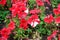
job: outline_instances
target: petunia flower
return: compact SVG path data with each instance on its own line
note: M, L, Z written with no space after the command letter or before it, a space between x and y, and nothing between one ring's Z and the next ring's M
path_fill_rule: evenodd
M25 30L29 27L28 26L27 20L23 19L21 19L20 22L19 28L21 28Z
M54 10L53 8L53 11L55 15L59 15L60 13L56 7Z
M51 14L49 15L44 18L44 22L49 23L49 24L53 22L54 20L54 18Z
M7 39L9 36L11 32L8 28L3 28L1 31L1 36Z
M30 16L30 18L28 20L28 24L29 24L33 27L35 27L38 23L39 25L40 21L38 17L39 16L35 14L35 15Z
M11 31L15 29L15 25L14 21L11 20L9 24L8 25L8 29Z
M58 7L53 9L54 14L56 15L60 15L60 4L58 4Z

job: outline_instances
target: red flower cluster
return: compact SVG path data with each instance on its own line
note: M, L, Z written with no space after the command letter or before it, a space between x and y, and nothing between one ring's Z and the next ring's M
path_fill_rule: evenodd
M53 38L57 35L58 30L56 30L54 31L53 32L49 37L48 35L47 40L51 40Z
M44 22L48 23L52 23L54 20L54 18L51 14L49 15L44 18Z
M53 11L55 15L60 15L60 5L59 3L58 8L53 9Z
M0 4L4 6L6 4L6 0L0 0Z
M8 23L8 28L3 28L0 32L0 36L1 34L0 40L7 40L9 36L10 35L12 30L14 30L15 26L15 23L12 21L10 21L9 25Z
M34 27L38 24L40 23L40 19L38 18L38 14L42 11L39 9L35 8L32 10L30 10L30 14L32 14L28 20L28 24L29 24L33 27Z
M29 19L28 20L22 19L20 21L20 26L19 27L24 29L25 31L28 27L28 23L29 24L33 27L34 27L41 22L40 21L38 18L38 15L34 14L36 15L31 15Z
M25 12L27 9L25 3L21 2L16 2L18 3L12 4L12 8L11 6L10 11L12 11L12 17L16 17L17 14L19 18L19 19L24 18L26 17L27 13ZM22 16L23 16L23 17L22 18Z
M60 23L60 15L59 17L60 13L60 4L58 4L58 8L55 8L53 11L56 16L55 21L55 23Z
M26 4L27 0L12 0L12 4L13 2L11 9L10 7L10 11L12 11L12 17L14 17L18 16L19 20L20 18L20 23L19 27L24 29L25 31L28 27L28 23L26 19L25 21L25 17L27 16L28 12L28 8L26 8ZM13 28L14 28L14 27L13 26Z
M33 27L34 27L38 24L40 23L40 18L39 20L38 14L41 12L40 9L34 8L36 9L30 10L31 17L30 15L29 18L27 20L25 19L27 16L29 10L28 9L26 6L27 6L27 1L29 0L11 0L12 4L12 8L11 6L10 11L12 12L12 16L13 18L17 16L18 16L18 17L20 21L19 29L20 28L21 28L25 30L28 28L28 24L32 26ZM3 28L0 32L0 36L1 34L0 40L7 40L10 34L11 34L11 30L12 32L15 28L15 24L14 21L10 20L10 23L8 24L8 28ZM51 15L49 15L44 18L44 22L48 23L49 24L53 22L55 19L55 23L60 23L60 16L58 16L54 19L55 18ZM53 11L55 15L60 15L60 4L59 4L57 9L56 7ZM44 0L36 0L37 5L40 6L44 6L44 2L43 4ZM55 31L46 39L51 40L52 37L55 37L58 31ZM3 5L7 4L6 3L6 0L0 0L0 4ZM47 0L44 1L47 2L49 4L51 3ZM59 40L60 40L60 36L59 35Z
M25 31L28 27L28 23L29 24L34 27L38 24L40 23L40 19L39 21L38 16L37 14L41 11L39 9L35 9L30 11L31 14L35 14L31 16L30 17L28 20L25 20L26 17L28 13L28 8L26 8L26 4L27 0L19 0L21 1L17 0L11 0L14 1L14 4L12 4L12 8L11 6L10 11L12 11L12 17L14 17L18 16L18 17L20 20L21 18L19 27L24 29ZM17 3L17 1L18 1L18 2Z

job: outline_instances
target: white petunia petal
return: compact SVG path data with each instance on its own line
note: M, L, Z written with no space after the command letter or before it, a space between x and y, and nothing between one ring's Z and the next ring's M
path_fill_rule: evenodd
M27 10L23 11L28 14L29 11L27 7Z
M31 26L35 27L38 23L39 22L31 22Z

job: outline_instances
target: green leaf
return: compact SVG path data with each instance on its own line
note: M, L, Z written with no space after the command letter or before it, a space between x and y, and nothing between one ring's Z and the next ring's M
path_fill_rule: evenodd
M45 15L43 12L40 17L42 21L43 19L44 21Z
M2 20L5 20L7 15L8 13L9 15L9 11L0 11L0 22L1 24Z
M33 32L32 31L32 30L28 28L26 31L29 33Z
M51 30L48 30L47 28L47 35L50 35L51 34Z
M14 19L13 17L14 23L15 21L17 28L19 26L20 22L18 18L19 17L15 17Z
M35 0L29 0L29 8L32 9L34 8L34 4L36 3Z

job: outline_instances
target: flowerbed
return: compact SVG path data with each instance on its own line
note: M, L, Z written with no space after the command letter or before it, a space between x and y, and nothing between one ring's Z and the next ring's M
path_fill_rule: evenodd
M0 0L0 40L60 40L60 0Z

